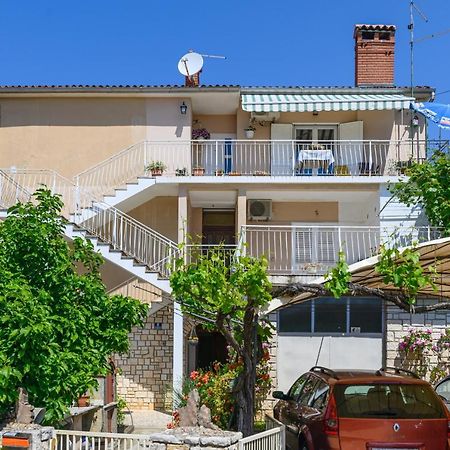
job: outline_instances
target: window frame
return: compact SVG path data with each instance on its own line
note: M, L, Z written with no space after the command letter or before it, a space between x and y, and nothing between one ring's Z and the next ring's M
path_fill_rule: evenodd
M319 297L309 300L311 306L310 313L311 331L307 332L301 331L295 332L291 331L287 332L280 330L280 310L277 314L277 334L280 336L293 336L316 337L349 337L372 338L379 338L383 337L385 329L386 307L385 302L380 299L381 307L381 331L378 333L366 333L362 332L358 333L350 333L350 326L351 321L350 310L350 302L353 297L344 297L346 300L346 332L319 332L315 331L315 301L323 297Z

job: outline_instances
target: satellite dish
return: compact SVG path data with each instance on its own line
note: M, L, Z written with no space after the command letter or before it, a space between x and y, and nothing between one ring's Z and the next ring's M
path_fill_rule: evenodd
M185 76L190 77L201 71L204 61L202 55L194 52L189 52L180 59L178 63L178 69L181 74Z

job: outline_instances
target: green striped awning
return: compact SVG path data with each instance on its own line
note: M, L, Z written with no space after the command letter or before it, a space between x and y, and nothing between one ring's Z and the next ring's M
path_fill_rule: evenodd
M316 94L312 95L302 94L243 94L241 97L243 110L250 112L302 112L325 111L346 111L369 110L381 110L408 109L413 98L408 97L398 94L322 94Z

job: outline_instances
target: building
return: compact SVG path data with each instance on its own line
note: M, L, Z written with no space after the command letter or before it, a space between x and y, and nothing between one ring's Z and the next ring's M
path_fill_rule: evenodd
M105 258L103 278L110 292L122 292L152 303L145 329L133 332L131 353L117 361L122 370L118 392L134 408L163 408L168 400L167 393L189 369L223 356L224 344L219 336L196 329L200 344L195 348L188 343L196 323L182 315L170 297L167 264L187 232L206 248L224 242L232 250L240 243L246 243L247 253L268 256L272 282L281 285L297 279L313 281L335 263L339 249L344 248L349 262L360 261L375 254L383 241L390 241L393 229L402 244L413 238L431 239L436 231L427 227L422 212L391 201L387 183L397 180L412 161L424 160L434 144L427 139L426 122L410 113L411 100L427 101L435 94L431 87L408 88L394 86L395 26L358 24L355 28L355 87L269 87L203 86L190 82L188 86L0 86L0 166L17 189L34 190L41 182L63 195L66 215L72 223L66 229L67 237L85 236ZM318 360L324 365L378 369L386 360L391 332L409 319L373 299L316 300L278 312L278 332L274 339L275 381L284 390L298 374ZM149 167L164 169L162 175L152 174ZM6 181L1 195L6 198Z

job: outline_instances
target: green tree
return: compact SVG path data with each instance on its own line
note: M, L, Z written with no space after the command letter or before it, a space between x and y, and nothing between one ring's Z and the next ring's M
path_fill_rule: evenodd
M8 216L0 226L0 413L6 413L16 399L18 387L27 388L31 404L46 408L45 423L55 423L63 417L69 407L80 395L96 386L96 377L109 371L108 359L112 354L126 352L129 346L128 335L132 327L141 324L147 313L147 306L134 299L108 295L102 282L99 270L103 261L101 256L93 251L92 243L77 238L70 247L63 236L64 221L61 217L62 202L59 197L51 195L50 191L42 189L35 193L35 203L18 204L8 210Z
M450 156L448 153L436 152L429 161L422 163L415 163L407 172L408 178L390 186L389 189L400 201L408 206L418 205L422 206L431 225L443 228L446 236L450 235Z
M180 303L184 311L211 320L214 326L225 338L238 360L242 361L243 367L234 384L233 391L236 407L236 422L235 427L245 435L252 434L253 428L255 397L256 367L262 356L262 343L268 340L271 331L268 323L259 319L259 310L267 305L271 299L271 286L267 274L267 261L263 258L259 259L243 256L231 260L223 249L203 254L200 251L195 262L187 264L182 257L176 260L176 269L173 273L170 281L174 298Z

